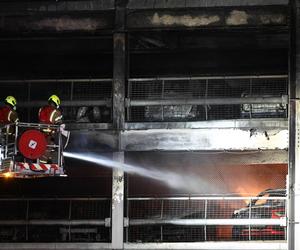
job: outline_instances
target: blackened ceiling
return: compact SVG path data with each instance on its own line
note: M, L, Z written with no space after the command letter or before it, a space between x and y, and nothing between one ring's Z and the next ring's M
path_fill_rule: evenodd
M128 73L130 77L145 76L174 75L207 75L230 74L281 74L287 72L289 36L289 13L286 1L280 0L264 1L264 5L259 1L141 1L117 1L126 5L125 31L128 35ZM80 1L0 1L0 13L1 17L0 28L0 78L5 79L52 78L75 78L112 77L113 69L113 37L115 26L115 2L107 0L94 1L84 0Z

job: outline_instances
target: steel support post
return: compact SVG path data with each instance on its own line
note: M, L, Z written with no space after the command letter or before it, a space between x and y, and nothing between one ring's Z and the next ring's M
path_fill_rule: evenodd
M115 7L116 12L115 17L115 32L113 36L114 63L113 74L113 127L119 132L118 147L119 152L113 153L113 160L120 164L124 164L124 152L121 151L121 132L124 128L125 120L125 98L126 66L126 41L125 26L126 0L115 0ZM112 243L112 249L124 249L124 172L119 168L113 170L112 191Z
M300 231L300 179L300 107L300 56L300 33L299 29L300 19L300 12L299 10L300 4L299 0L290 0L291 14L291 23L289 57L289 94L290 98L289 107L289 170L288 191L289 195L288 212L288 249L293 250L300 249L300 237L299 239Z

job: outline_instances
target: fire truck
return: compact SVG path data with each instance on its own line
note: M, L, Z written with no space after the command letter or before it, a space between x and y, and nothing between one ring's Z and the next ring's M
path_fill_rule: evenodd
M67 134L63 133L66 132L61 125L54 125L30 123L15 123L17 124L0 125L0 177L27 178L32 178L52 176L66 176L64 169L63 152L68 140L67 139L64 147L63 145L63 140L62 136ZM69 138L69 132L66 137Z

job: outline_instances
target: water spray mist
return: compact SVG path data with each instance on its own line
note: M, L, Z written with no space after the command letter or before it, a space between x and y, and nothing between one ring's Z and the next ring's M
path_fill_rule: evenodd
M92 153L84 153L86 154L79 153L63 152L64 156L70 158L81 160L89 162L109 168L114 169L119 169L125 172L132 174L136 174L145 177L160 181L168 185L169 187L177 189L186 191L190 193L198 193L209 188L211 190L213 190L207 182L196 176L192 175L179 173L168 171L161 170L150 168L146 168L130 164L117 162L105 157Z

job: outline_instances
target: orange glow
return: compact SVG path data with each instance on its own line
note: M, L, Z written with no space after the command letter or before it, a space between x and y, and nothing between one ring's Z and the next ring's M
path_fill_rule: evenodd
M2 175L6 178L10 178L14 176L12 172L7 172Z

